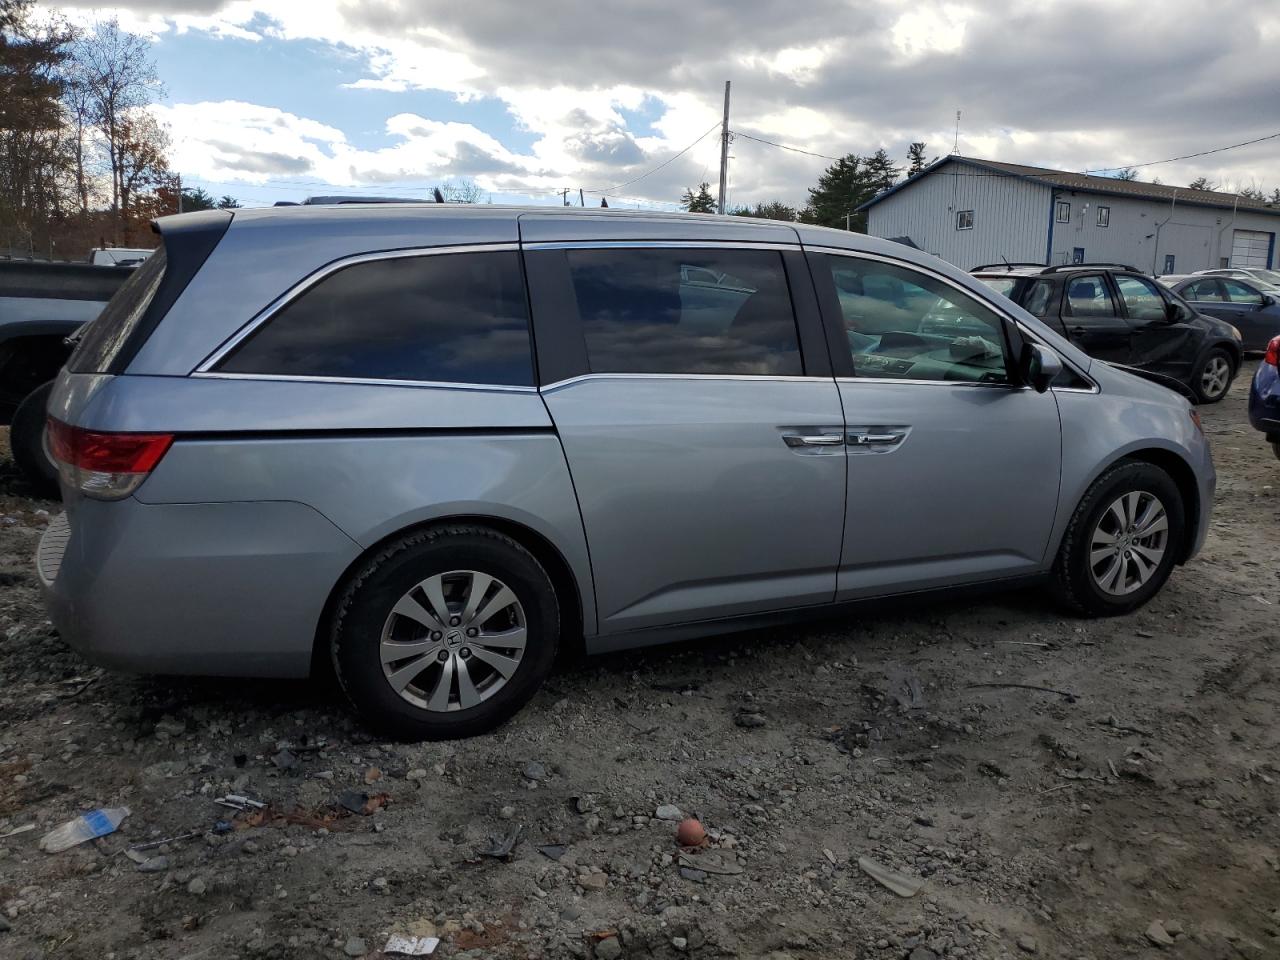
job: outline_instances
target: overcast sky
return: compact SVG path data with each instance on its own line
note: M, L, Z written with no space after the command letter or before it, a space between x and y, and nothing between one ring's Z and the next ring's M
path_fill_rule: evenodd
M258 203L331 191L419 195L439 181L468 177L502 201L559 202L553 191L582 187L608 196L669 204L688 186L717 179L718 130L666 167L642 177L719 124L724 80L733 80L732 128L831 157L883 148L901 160L910 140L925 140L931 156L951 152L960 109L960 154L1078 171L1174 157L1280 132L1280 1L1216 0L1209 19L1200 0L1040 0L965 4L927 0L416 0L137 0L93 11L91 5L57 4L79 21L115 14L127 28L150 35L167 95L156 111L172 130L174 165L187 182ZM732 146L730 203L777 199L800 205L827 161L738 138ZM1280 186L1280 139L1195 160L1142 168L1140 178L1183 184L1203 174L1227 189Z

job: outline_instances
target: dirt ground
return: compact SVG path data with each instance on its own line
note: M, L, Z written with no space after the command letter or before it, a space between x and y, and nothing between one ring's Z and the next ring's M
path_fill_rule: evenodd
M381 744L362 733L325 684L136 678L101 673L62 645L43 615L30 556L55 504L26 498L7 461L0 462L0 957L75 960L377 957L390 933L440 936L439 957L681 957L860 958L1115 957L1250 958L1280 957L1280 692L1280 463L1244 419L1250 363L1223 404L1202 410L1220 475L1208 545L1145 610L1105 622L1065 618L1037 591L867 609L845 619L564 664L529 708L493 736L444 745ZM119 832L59 854L39 852L39 837L80 812L115 805L132 809ZM681 856L666 804L701 817L712 844ZM923 885L913 898L897 896L859 867L864 856ZM269 804L263 812L239 813L213 802L230 791ZM508 859L481 853L519 828ZM339 804L345 790L370 796L360 814ZM183 835L174 841L127 857L126 847Z

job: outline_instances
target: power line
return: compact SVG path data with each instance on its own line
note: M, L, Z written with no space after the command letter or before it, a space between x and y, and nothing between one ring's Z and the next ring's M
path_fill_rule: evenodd
M831 161L837 161L841 158L826 155L783 144L757 137L738 131L732 131L734 136L743 138L781 149Z
M595 189L589 189L584 192L592 192L593 195L612 194L619 190L642 180L662 169L692 149L714 131L722 125L722 121L717 121L712 127L686 147L665 161L637 177L609 188Z
M1168 163L1210 155L1274 139L1280 138L1280 132L1272 134L1243 142L1162 160L1105 168L1096 168L1085 170L1086 174L1143 167Z

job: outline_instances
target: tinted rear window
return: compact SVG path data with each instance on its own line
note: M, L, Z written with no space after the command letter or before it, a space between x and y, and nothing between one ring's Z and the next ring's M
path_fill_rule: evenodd
M74 373L103 373L108 371L131 333L135 330L156 295L164 276L167 265L166 253L162 246L139 266L116 292L99 316L82 329L80 340L67 364L68 370Z
M776 251L701 249L589 249L568 252L569 269L592 373L773 375L803 374L796 325L781 254Z
M352 264L324 278L268 319L217 368L222 371L246 374L331 378L514 385L534 384L527 306L517 252L482 252L394 258Z

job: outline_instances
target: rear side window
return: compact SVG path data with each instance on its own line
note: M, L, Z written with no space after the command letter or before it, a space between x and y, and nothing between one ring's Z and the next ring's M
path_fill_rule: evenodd
M67 369L73 373L107 373L130 335L138 326L147 309L155 298L165 274L167 263L166 253L162 246L139 266L120 287L99 315L83 328L78 344L67 363Z
M611 249L569 250L567 256L570 278L581 320L590 370L596 373L799 375L803 373L796 324L780 252L730 249Z
M1223 299L1218 287L1218 281L1214 279L1205 279L1190 284L1182 290L1182 294L1186 299L1198 301L1222 301Z
M1103 277L1099 276L1078 276L1069 279L1067 289L1067 302L1070 315L1077 318L1100 317L1113 317L1117 315L1116 309Z
M1048 280L1036 280L1031 286L1026 295L1026 301L1024 309L1038 317L1046 317L1050 311L1053 296L1055 288L1053 282Z
M534 384L527 306L518 255L514 250L403 257L354 263L324 278L268 319L219 365L219 371L246 374L354 379L517 385Z

